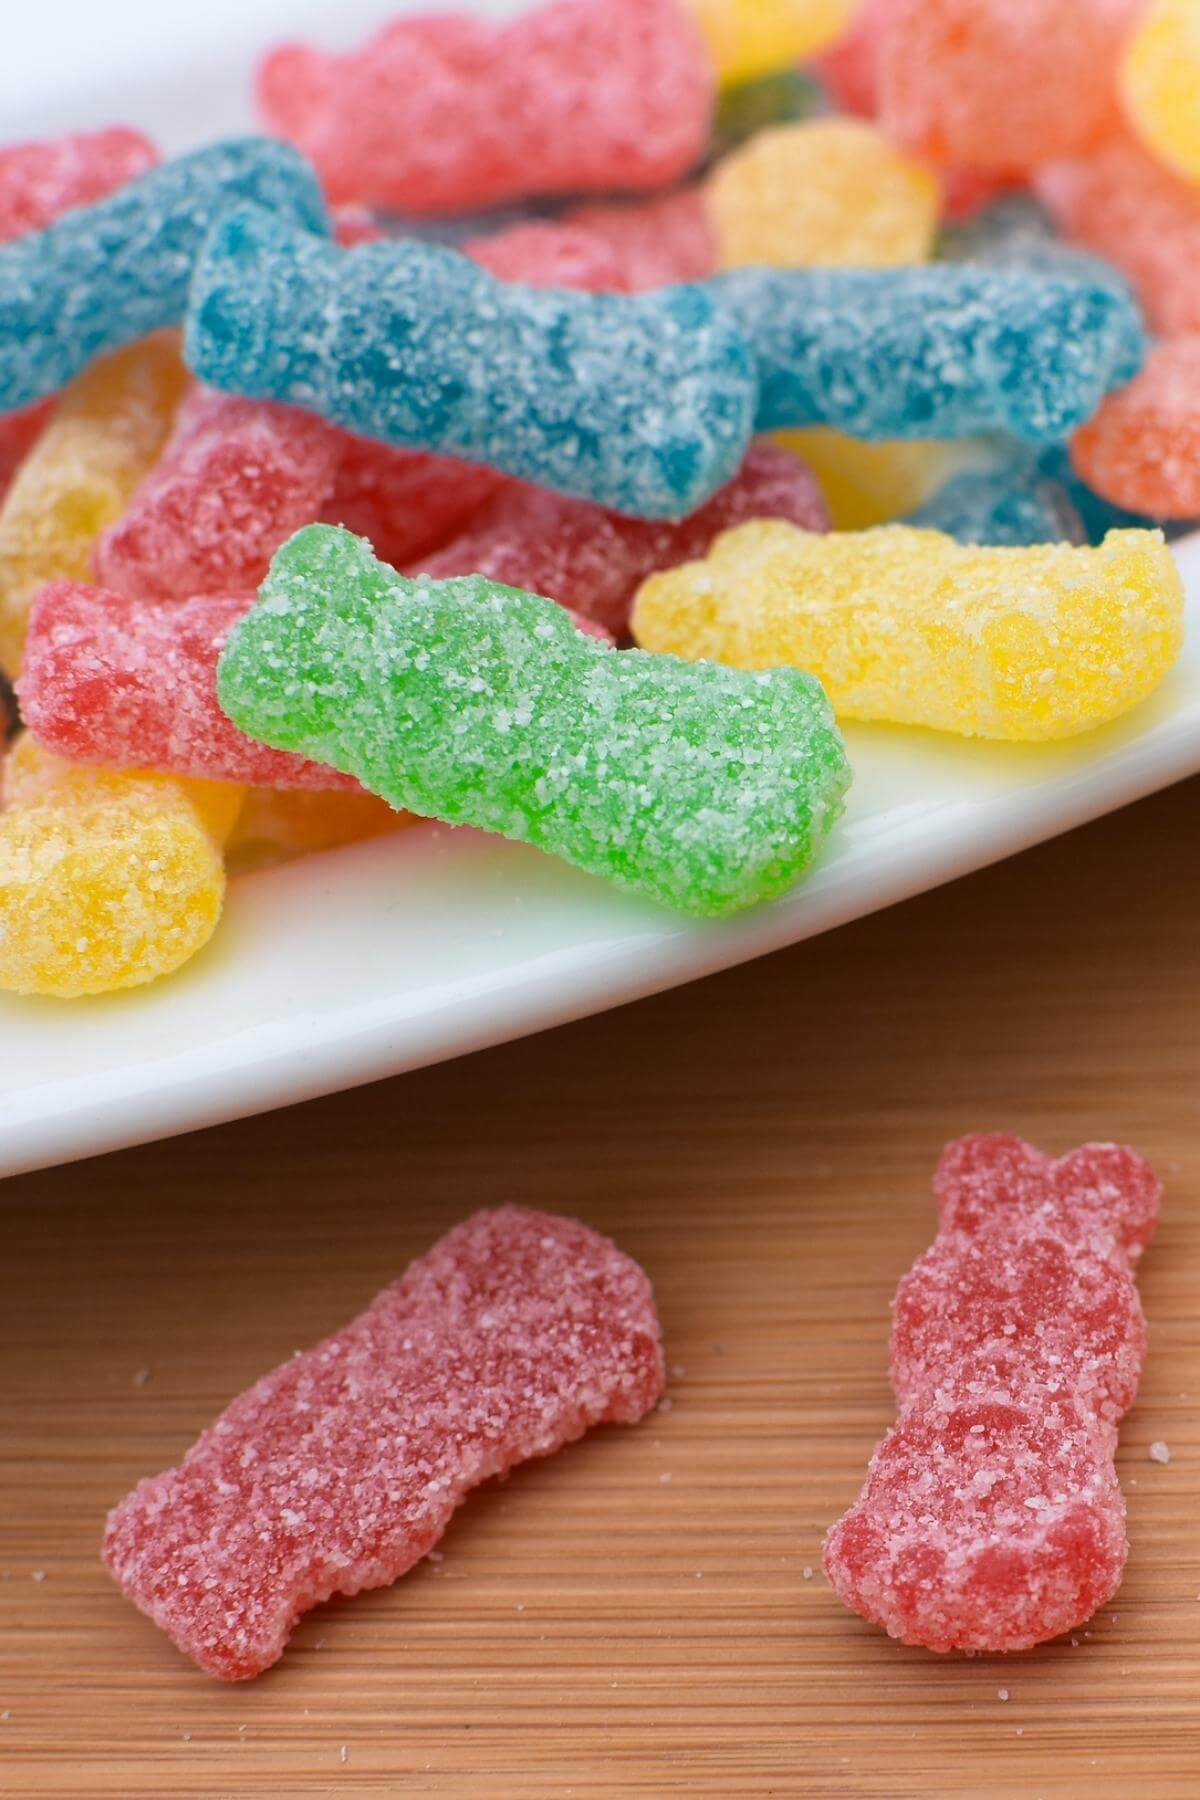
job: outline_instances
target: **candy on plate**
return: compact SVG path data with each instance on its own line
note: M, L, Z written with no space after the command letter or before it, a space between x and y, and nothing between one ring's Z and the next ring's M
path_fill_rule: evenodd
M90 132L76 132L49 139L33 140L0 147L0 242L43 229L66 210L97 202L150 169L158 162L158 151L149 138L134 129L118 126Z
M1058 543L1015 549L960 544L936 532L893 524L858 533L811 534L781 521L737 527L717 540L706 559L648 578L635 601L632 626L637 643L657 652L723 661L746 670L798 666L821 680L839 717L915 725L1002 740L1031 741L1070 737L1117 718L1147 697L1164 678L1182 648L1184 595L1178 571L1160 532L1112 532L1099 548Z
M822 690L812 678L790 668L749 677L739 671L614 650L582 635L556 603L476 577L439 582L399 577L350 534L318 525L301 532L278 553L258 604L233 632L220 662L217 693L224 710L248 735L346 770L400 808L527 842L680 911L703 915L728 913L787 891L804 872L838 814L850 776L844 750Z
M601 1423L636 1424L658 1401L664 1386L664 1359L652 1288L643 1270L608 1239L570 1219L509 1206L477 1214L444 1236L347 1326L282 1364L233 1401L176 1467L143 1481L110 1515L104 1541L104 1561L124 1592L204 1670L229 1681L254 1677L279 1659L299 1615L332 1596L389 1585L433 1549L469 1490L533 1457L548 1455Z
M876 1451L858 1500L828 1534L824 1570L843 1602L902 1641L939 1651L1020 1651L1082 1624L1117 1591L1127 1552L1124 1505L1114 1467L1117 1422L1134 1399L1145 1350L1145 1329L1132 1269L1154 1229L1161 1190L1153 1172L1132 1150L1113 1144L1087 1144L1055 1162L1019 1139L979 1134L947 1146L934 1179L940 1220L937 1241L900 1282L893 1315L891 1370L900 1416Z
M257 79L258 103L269 128L298 145L314 161L331 200L362 202L415 214L464 211L527 195L655 188L684 174L702 154L713 114L713 75L699 35L678 0L549 0L506 22L492 23L463 12L395 19L359 48L339 57L299 43L282 46L263 59Z
M906 517L910 525L936 530L965 544L1021 546L1062 541L1081 544L1087 536L1067 489L1041 470L1035 457L1022 447L985 467L962 470L952 475L930 498Z
M410 239L343 250L259 208L244 207L227 214L210 238L196 268L185 338L186 359L200 378L223 390L298 404L348 428L389 442L483 461L510 474L643 516L678 517L693 510L736 472L749 441L756 395L754 360L740 332L703 287L680 287L642 295L587 294L501 283L463 255Z
M1182 519L1200 517L1200 332L1164 341L1153 348L1142 370L1129 385L1109 395L1093 418L1077 431L1070 446L1075 471L1099 494L1116 505L1163 518Z
M327 229L327 217L312 171L291 147L261 138L218 143L160 166L94 204L69 211L44 228L0 245L0 411L16 410L64 386L95 357L183 319L194 257L213 222L236 201L253 201L317 232Z

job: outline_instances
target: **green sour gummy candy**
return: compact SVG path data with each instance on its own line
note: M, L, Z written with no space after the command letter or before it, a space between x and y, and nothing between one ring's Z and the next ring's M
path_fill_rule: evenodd
M224 711L250 736L347 771L398 808L518 839L683 912L719 916L777 896L797 881L837 816L851 776L842 741L820 683L794 668L753 673L638 651L618 651L580 632L558 604L475 575L451 580L407 579L375 558L368 543L337 527L313 525L298 532L276 555L256 606L234 630L220 662L217 691Z

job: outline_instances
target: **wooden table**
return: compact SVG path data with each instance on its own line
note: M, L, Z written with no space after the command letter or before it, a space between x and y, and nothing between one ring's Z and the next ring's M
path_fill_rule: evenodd
M535 1800L542 1796L1194 1796L1200 1792L1200 979L1200 783L1193 783L987 873L758 964L573 1027L292 1111L13 1182L5 1189L0 1580L0 1790L6 1796L273 1796L423 1794ZM431 1560L392 1590L330 1605L303 1623L283 1664L255 1683L229 1689L199 1674L113 1589L96 1558L104 1511L141 1475L173 1461L228 1397L290 1351L339 1324L434 1237L473 1207L509 1199L570 1211L613 1234L654 1276L672 1364L671 1406L634 1431L607 1431L472 1498ZM841 1609L820 1573L821 1534L855 1494L870 1449L892 1415L886 1379L887 1305L898 1276L932 1234L929 1176L943 1140L968 1128L1014 1128L1056 1152L1089 1137L1129 1138L1154 1158L1168 1184L1164 1225L1142 1271L1152 1357L1121 1447L1133 1548L1123 1591L1082 1636L1021 1657L942 1660L898 1646ZM1168 1467L1148 1459L1152 1439L1170 1444Z

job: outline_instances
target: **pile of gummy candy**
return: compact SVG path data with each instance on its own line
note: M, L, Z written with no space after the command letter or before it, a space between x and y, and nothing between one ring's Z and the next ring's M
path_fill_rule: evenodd
M165 163L138 131L116 128L0 150L0 659L17 696L0 819L0 988L69 997L143 983L179 967L210 938L233 870L372 835L422 816L517 838L674 909L714 917L784 894L806 871L840 812L851 774L838 721L882 721L1001 741L1044 741L1090 731L1140 704L1164 678L1182 646L1183 590L1161 526L1200 513L1200 0L611 0L548 0L499 25L465 14L403 16L349 54L285 45L260 64L255 97L269 136L220 143Z

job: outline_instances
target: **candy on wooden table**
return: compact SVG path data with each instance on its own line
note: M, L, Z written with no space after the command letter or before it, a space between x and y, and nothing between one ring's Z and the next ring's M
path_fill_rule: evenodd
M1063 541L1079 544L1085 540L1085 528L1065 488L1040 470L1035 456L1023 447L990 466L963 470L951 476L923 505L909 513L906 522L914 526L936 530L965 544L1021 546Z
M17 473L0 510L0 661L13 674L18 669L29 606L40 584L58 578L86 577L96 535L118 517L162 448L187 380L173 333L159 333L96 363L67 390Z
M469 1490L531 1458L549 1454L600 1424L635 1424L655 1405L665 1386L661 1334L651 1285L642 1269L607 1238L571 1219L510 1206L476 1214L449 1232L344 1328L286 1361L234 1400L176 1467L144 1480L109 1516L102 1554L126 1595L205 1671L231 1681L254 1676L277 1661L300 1614L332 1596L390 1584L431 1551Z
M266 57L258 73L257 102L271 129L300 146L315 162L329 197L418 213L459 211L525 195L655 188L685 173L703 155L713 112L713 74L699 34L677 0L551 0L506 23L490 23L463 13L396 19L359 49L339 57L302 45L284 45Z
M554 599L619 636L627 632L631 602L640 582L651 572L702 554L719 532L748 519L784 517L815 531L827 528L828 516L815 480L803 463L784 450L765 441L752 446L737 476L691 516L675 524L632 519L544 490L513 484L501 490L471 521L464 533L421 562L422 569L437 579L474 573Z
M491 235L467 239L460 247L462 252L501 280L521 282L538 287L565 287L588 291L629 291L630 285L619 250L610 240L582 225L532 219Z
M72 133L55 138L29 141L0 147L0 241L42 230L66 210L95 203L150 169L159 161L156 147L143 133L127 127L111 127L97 131Z
M703 279L716 270L716 247L702 191L694 186L681 188L661 196L626 202L594 202L575 209L565 216L567 222L580 225L594 235L603 237L620 258L630 292Z
M1000 429L1030 441L1059 442L1093 413L1106 391L1130 379L1142 360L1144 345L1136 307L1107 283L966 265L943 264L891 270L743 269L721 274L705 286L754 347L760 384L757 424L760 431L825 424L862 438L957 438Z
M939 162L1018 172L1086 147L1112 118L1116 58L1141 0L1076 0L1067 7L1059 0L898 0L884 12L875 47L880 121L895 138Z
M250 787L226 847L226 870L232 876L280 865L295 859L389 834L418 822L411 815L392 809L385 801L360 789L345 791Z
M812 56L838 39L851 23L859 0L684 0L700 28L723 85L734 85L789 66Z
M376 561L363 541L326 526L302 531L278 554L258 605L234 630L220 663L217 694L229 717L255 738L344 768L400 808L523 840L627 888L694 915L727 913L782 893L799 879L837 815L850 776L841 740L819 684L795 669L756 675L611 649L580 634L557 604L480 578L408 581Z
M1144 367L1130 385L1108 396L1095 416L1073 436L1070 455L1076 470L1095 492L1117 505L1163 518L1194 518L1200 516L1200 334L1166 340L1152 349Z
M744 81L723 90L719 99L713 126L710 154L713 158L723 157L766 128L822 115L830 110L829 98L825 89L811 72L797 67L791 67Z
M68 999L143 984L175 970L208 942L221 914L225 882L220 846L236 818L242 790L169 777L77 767L46 751L26 733L11 750L5 769L5 809L0 815L0 990Z
M1120 69L1120 92L1124 111L1141 139L1156 156L1193 182L1200 182L1200 4L1195 0L1151 0L1124 52Z
M928 168L898 149L876 127L857 119L829 118L776 127L762 132L718 164L707 184L707 200L722 268L761 264L780 267L845 266L866 268L923 262L931 253L940 207L939 184Z
M291 147L262 138L216 144L153 170L101 201L69 211L45 228L0 245L0 411L15 410L62 387L97 356L183 318L193 259L214 220L236 201L253 201L277 210L317 232L327 228L324 207L312 171Z
M979 1134L947 1146L935 1177L940 1229L934 1244L901 1281L893 1315L891 1370L900 1414L875 1451L861 1494L826 1538L824 1569L842 1602L902 1641L939 1652L1024 1650L1083 1623L1116 1592L1127 1555L1125 1511L1114 1465L1118 1421L1135 1397L1147 1340L1132 1269L1154 1229L1161 1190L1152 1169L1131 1150L1112 1144L1087 1144L1055 1162L1019 1139Z
M1057 543L1016 548L962 545L936 532L893 524L858 533L813 535L781 521L738 527L719 538L706 559L650 577L639 592L632 615L635 641L652 650L692 658L711 658L748 669L798 665L821 680L839 717L926 726L967 735L1026 741L1064 738L1094 728L1130 710L1161 682L1182 648L1184 590L1161 532L1112 532L1099 548Z
M227 215L211 236L196 267L185 340L187 360L200 378L222 389L301 405L348 428L392 443L472 458L526 479L643 516L682 517L734 474L748 445L756 396L755 363L741 333L702 287L678 287L640 296L587 294L502 283L456 252L410 239L341 250L261 209L244 206Z
M959 468L976 460L980 452L974 440L899 439L870 442L821 426L779 433L775 441L806 463L818 480L836 530L853 530L898 519L919 507Z
M217 781L315 789L354 788L354 779L333 769L267 748L238 731L216 703L216 667L228 633L254 602L254 596L204 595L165 603L127 597L80 583L59 580L42 588L34 600L18 692L26 725L43 745L72 760L115 768L142 768Z
M317 518L334 485L343 438L333 427L296 409L219 393L197 386L184 400L161 459L143 481L119 519L97 538L91 561L98 581L123 593L161 599L213 593L248 592L263 578L275 549L297 528Z
M1114 263L1134 283L1151 329L1167 335L1200 331L1200 286L1195 273L1200 261L1200 189L1161 165L1129 136L1115 135L1087 155L1048 164L1035 173L1034 188L1069 238Z

